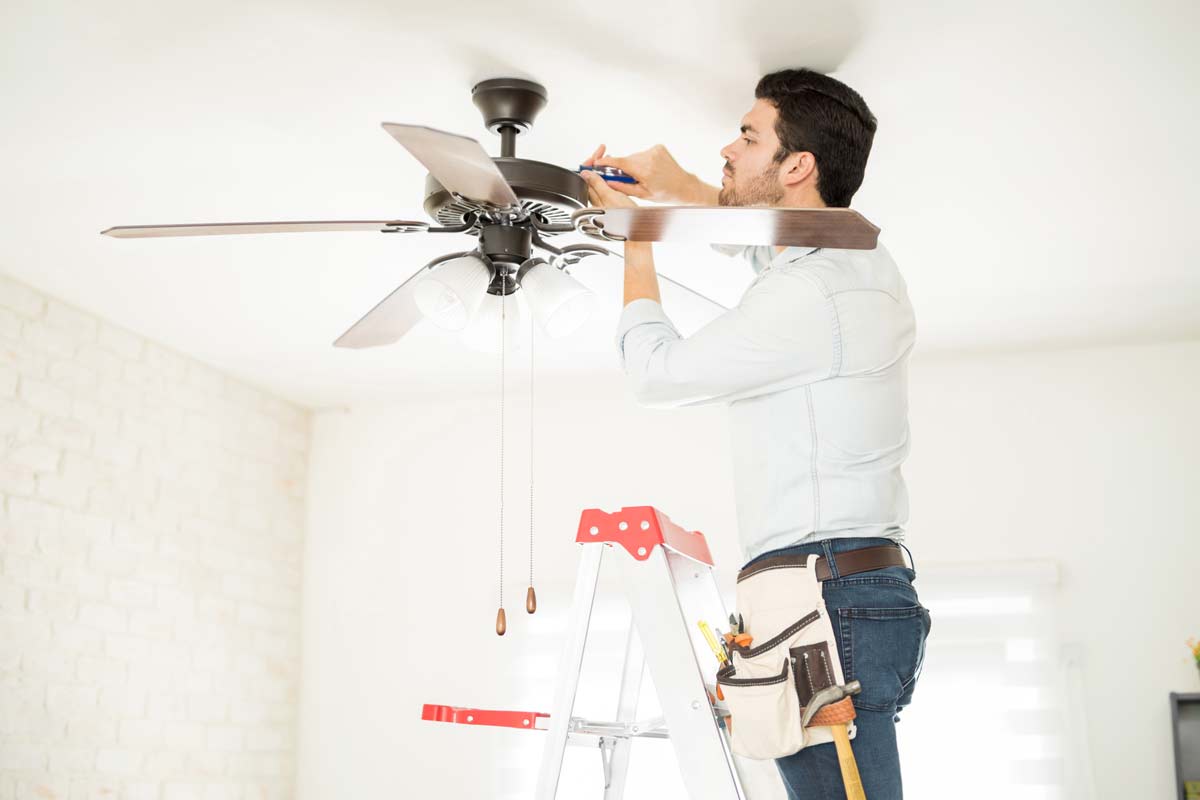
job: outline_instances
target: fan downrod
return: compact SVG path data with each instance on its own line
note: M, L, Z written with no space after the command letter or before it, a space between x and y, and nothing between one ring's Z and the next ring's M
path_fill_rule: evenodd
M536 214L545 224L561 226L571 224L570 214L588 204L587 183L575 172L556 165L515 156L515 138L529 130L549 99L546 90L540 83L518 78L501 77L481 81L472 88L472 99L480 111L487 129L501 137L501 155L492 159L520 201L522 219ZM468 232L475 235L486 223L493 222L491 209L485 205L451 193L430 174L426 177L424 208L431 218L445 226L457 227L476 217ZM563 231L549 232L543 229L541 236L552 236Z
M518 135L529 130L538 114L547 104L547 94L545 88L536 82L515 78L497 78L483 81L475 85L472 90L472 100L484 117L484 123L488 130L501 136L501 157L515 157L515 140Z

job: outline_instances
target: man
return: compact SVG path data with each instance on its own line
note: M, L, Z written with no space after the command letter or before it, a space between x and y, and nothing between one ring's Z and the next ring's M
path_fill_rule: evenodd
M916 576L899 554L909 507L900 467L909 450L906 385L908 357L915 339L914 317L903 278L884 247L863 251L774 246L715 246L724 253L744 255L757 275L736 306L688 337L682 338L662 309L650 243L625 243L624 306L615 341L636 399L643 405L664 408L719 402L729 405L739 534L748 564L767 558L814 553L824 556L831 572L821 590L835 630L845 678L861 682L853 747L869 800L897 800L903 796L895 730L899 710L911 702L932 621L912 586ZM622 158L606 157L603 144L585 164L617 166L637 180L637 184L609 183L590 171L583 172L594 207L634 206L633 197L674 204L798 207L847 207L862 181L877 122L860 95L843 83L807 69L767 74L757 84L754 104L741 121L739 136L720 151L725 164L720 188L708 185L683 169L662 145ZM810 746L776 762L794 800L845 797L834 745Z

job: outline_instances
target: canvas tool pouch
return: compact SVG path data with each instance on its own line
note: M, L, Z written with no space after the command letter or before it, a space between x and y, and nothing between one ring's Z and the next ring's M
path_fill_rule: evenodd
M753 637L750 647L731 647L731 662L717 672L717 681L731 715L731 748L733 752L752 759L772 759L788 756L808 746L833 741L832 729L826 726L802 728L802 713L815 693L826 687L845 684L832 623L827 613L816 568L817 554L808 554L807 559L792 558L779 565L744 570L737 583L736 603L747 633ZM851 739L856 733L854 722L848 724Z

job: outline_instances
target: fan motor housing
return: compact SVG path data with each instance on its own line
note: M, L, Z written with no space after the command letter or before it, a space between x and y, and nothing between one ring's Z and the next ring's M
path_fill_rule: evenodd
M577 173L555 165L533 160L511 157L493 157L494 162L520 201L523 219L536 215L547 224L565 224L570 222L571 213L588 205L587 184ZM446 226L461 225L472 214L488 215L491 209L467 199L453 196L430 174L426 179L424 208L431 218ZM471 232L479 231L477 225Z
M532 125L539 112L545 107L548 98L545 88L536 82L515 78L497 78L480 82L472 88L472 99L483 115L485 124L490 132L499 133L503 127L513 128L515 132L526 132Z

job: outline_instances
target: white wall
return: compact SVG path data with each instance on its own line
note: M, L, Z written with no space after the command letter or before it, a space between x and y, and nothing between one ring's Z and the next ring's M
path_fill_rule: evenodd
M0 276L0 800L285 798L293 795L301 567L309 414L198 363Z
M592 380L538 384L535 441L536 574L542 610L532 619L522 612L529 533L527 373L511 373L506 447L505 599L511 628L503 639L491 632L497 599L498 416L494 380L481 375L482 393L418 398L408 405L321 413L315 421L310 472L298 790L302 800L379 795L396 789L447 797L528 797L541 734L421 722L421 703L547 711L554 677L541 666L554 657L575 568L574 532L581 508L650 504L708 535L725 580L738 563L727 433L720 408L651 411L631 405L615 369ZM914 508L908 535L917 565L990 559L1056 559L1064 572L1060 608L1065 636L1082 644L1094 763L1099 797L1167 797L1173 780L1166 693L1199 684L1183 640L1200 632L1200 587L1193 575L1200 558L1200 502L1195 493L1200 445L1200 342L914 360L911 376L912 455L906 469ZM572 778L598 785L599 756L577 753L568 764ZM988 724L988 697L963 698L962 728ZM580 698L587 714L610 715L612 700L593 693ZM635 757L635 772L652 765Z
M1194 576L1200 561L1200 414L1200 342L1167 344L915 361L911 378L913 451L907 468L913 508L910 530L919 573L921 561L957 561L990 558L1050 558L1060 562L1063 584L1058 612L1065 638L1081 643L1095 780L1099 798L1175 796L1168 692L1200 690L1200 679L1184 640L1200 633L1200 584ZM979 698L975 710L981 725L986 719L986 698Z

